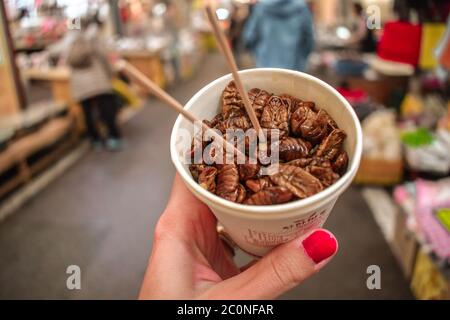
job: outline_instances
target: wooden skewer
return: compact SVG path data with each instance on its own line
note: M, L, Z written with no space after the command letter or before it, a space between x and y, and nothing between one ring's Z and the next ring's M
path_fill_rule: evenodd
M143 86L156 96L159 99L165 103L170 107L182 115L194 124L197 123L201 123L203 130L207 132L216 139L222 140L223 145L227 146L227 150L234 150L238 156L245 156L242 152L216 132L213 130L201 120L191 113L183 108L183 106L175 99L153 82L149 79L141 72L128 62L124 60L118 60L116 64L117 69L123 72L127 75L133 80L137 82Z
M224 34L222 30L218 24L216 17L212 10L211 6L207 4L205 7L208 18L213 28L214 33L217 41L227 61L235 82L237 88L243 100L244 105L251 122L253 126L257 131L259 135L263 134L261 127L252 106L246 90L245 90L242 82L240 77L238 73L238 69L234 58L230 48Z

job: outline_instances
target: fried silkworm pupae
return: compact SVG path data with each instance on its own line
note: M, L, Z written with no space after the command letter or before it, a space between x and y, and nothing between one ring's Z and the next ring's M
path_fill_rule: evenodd
M192 159L202 151L203 158L188 166L193 178L201 187L218 196L230 201L247 205L276 205L309 197L334 184L347 170L349 159L344 147L346 134L328 113L313 101L303 100L291 94L274 94L259 88L249 90L248 95L253 109L265 133L266 141L256 148L254 143L257 139L257 134L248 130L253 128L235 83L231 81L221 93L221 112L210 120L203 120L206 125L221 132L226 140L242 151L244 157L238 157L236 153L227 154L223 145L203 134L194 137L188 158ZM279 152L276 163L265 164L258 156L264 151L269 158L278 150ZM244 158L245 163L238 162L239 158ZM274 171L268 169L279 169Z

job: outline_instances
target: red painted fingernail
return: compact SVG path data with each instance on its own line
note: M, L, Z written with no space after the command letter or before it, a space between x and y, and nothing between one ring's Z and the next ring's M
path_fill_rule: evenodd
M330 233L323 230L317 230L303 240L302 244L306 252L311 259L317 264L333 255L337 249L337 241L334 236Z

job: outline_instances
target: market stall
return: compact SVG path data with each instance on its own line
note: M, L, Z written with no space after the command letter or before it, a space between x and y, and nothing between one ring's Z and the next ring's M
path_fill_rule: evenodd
M385 24L376 55L369 60L362 75L367 81L348 77L349 91L362 90L372 102L379 104L361 118L364 136L364 152L356 182L363 186L362 191L387 241L390 245L416 298L421 299L450 299L450 233L449 214L450 136L449 117L450 113L449 82L449 73L444 52L449 49L449 37L445 33L445 21L426 22L419 23L403 22L390 22Z

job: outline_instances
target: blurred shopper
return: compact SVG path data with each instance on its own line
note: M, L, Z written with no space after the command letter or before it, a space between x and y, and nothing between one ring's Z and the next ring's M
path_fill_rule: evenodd
M373 31L367 27L367 18L364 12L363 6L359 2L354 2L352 7L355 21L354 27L352 31L352 35L347 42L347 51L342 53L333 68L337 75L343 77L361 77L369 66L362 58L362 54L375 52L377 46ZM345 81L339 85L341 90L348 90L348 85Z
M261 0L254 8L244 30L244 40L247 46L254 55L256 60L256 67L276 67L304 71L306 68L308 56L312 52L314 45L313 20L309 9L304 0Z
M67 51L65 57L72 70L70 79L71 89L74 99L80 103L84 113L87 132L90 139L94 147L99 148L102 144L102 138L97 128L96 114L107 128L106 144L106 148L111 151L116 151L120 149L122 145L121 134L117 124L117 116L119 107L112 88L112 83L113 71L108 61L102 40L98 34L100 24L97 19L94 19L87 23L82 23L81 30L74 30L67 46Z
M367 18L364 12L363 6L359 3L353 3L353 13L356 19L356 27L348 44L354 44L359 51L365 53L371 53L376 51L376 42L373 30L367 27Z

